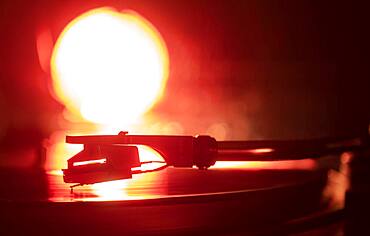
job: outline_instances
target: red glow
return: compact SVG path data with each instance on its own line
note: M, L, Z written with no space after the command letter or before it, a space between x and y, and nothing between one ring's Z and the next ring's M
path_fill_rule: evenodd
M242 150L238 149L227 149L221 150L219 151L225 154L249 154L247 153L254 154L262 154L269 153L274 151L274 149L268 148L261 148L257 149Z
M37 35L36 40L37 51L40 65L42 69L46 72L49 72L49 63L52 51L53 45L53 41L51 32L47 30L43 30Z
M304 159L302 160L298 160L276 161L269 161L271 162L263 161L238 162L234 161L218 161L215 165L210 168L215 169L220 169L218 168L227 169L263 169L270 170L268 169L279 170L286 170L290 169L301 170L313 170L317 168L317 164L314 160L310 159Z
M256 154L262 153L260 154L265 153L269 153L274 151L274 149L268 148L260 148L258 149L254 149L249 151Z
M54 49L51 60L51 68L54 91L57 97L75 117L79 117L96 123L113 126L117 128L125 128L138 119L155 104L162 95L167 80L168 70L168 53L164 42L160 34L150 23L137 13L131 11L119 12L110 8L100 8L85 13L78 17L68 24L59 37Z

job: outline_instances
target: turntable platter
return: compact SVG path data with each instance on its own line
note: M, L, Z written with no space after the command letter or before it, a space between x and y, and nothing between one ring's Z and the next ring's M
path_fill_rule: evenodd
M151 234L226 233L251 232L272 229L274 225L312 213L324 208L322 201L322 192L327 180L327 171L291 170L215 169L206 170L169 168L163 171L134 176L134 179L77 187L71 194L69 185L64 183L59 172L21 172L1 171L1 179L5 188L1 192L2 222L14 233L24 233L25 227L29 233L48 234L49 230L65 234L76 233L110 234L117 233L142 234ZM21 228L17 227L20 222L26 226Z

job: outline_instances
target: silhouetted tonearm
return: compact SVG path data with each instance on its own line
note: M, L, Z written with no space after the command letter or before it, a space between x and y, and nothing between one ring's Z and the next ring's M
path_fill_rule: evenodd
M195 166L201 169L206 169L215 164L216 161L270 161L293 160L312 158L317 158L329 154L334 154L361 149L368 144L368 138L344 138L340 139L336 138L315 139L307 140L292 140L276 141L272 140L242 141L217 141L213 137L201 135L195 137L191 136L161 135L130 135L126 132L121 132L117 135L66 136L66 143L84 144L84 149L80 152L68 160L68 168L63 170L64 174L64 181L68 183L89 184L113 180L131 178L133 174L143 173L144 172L130 169L141 166L138 150L136 145L146 145L158 152L162 156L165 161L163 166L150 171L160 170L168 166L179 167L186 167L190 168Z

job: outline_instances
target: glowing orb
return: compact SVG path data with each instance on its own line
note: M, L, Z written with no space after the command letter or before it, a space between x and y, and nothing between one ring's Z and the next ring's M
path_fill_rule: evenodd
M68 24L59 37L53 51L51 61L51 70L55 95L73 114L81 116L85 119L95 123L115 125L129 124L149 110L162 95L168 77L168 53L164 41L156 29L146 20L135 12L119 12L110 8L100 8L84 13Z

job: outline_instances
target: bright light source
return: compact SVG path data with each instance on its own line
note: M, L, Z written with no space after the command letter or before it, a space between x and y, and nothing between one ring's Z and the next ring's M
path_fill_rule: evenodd
M156 29L146 20L135 12L119 12L109 8L100 8L84 13L68 24L59 37L53 51L51 63L51 69L53 80L53 88L59 100L65 104L69 111L76 115L80 115L87 120L97 123L120 127L133 123L154 105L162 95L168 77L168 53L164 41Z

